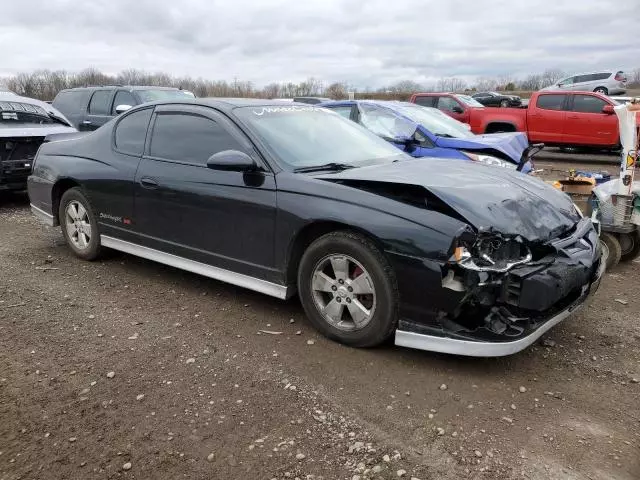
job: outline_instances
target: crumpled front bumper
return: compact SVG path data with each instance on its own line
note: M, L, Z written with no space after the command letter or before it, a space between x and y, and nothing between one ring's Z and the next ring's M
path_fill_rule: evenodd
M539 339L542 335L580 309L586 305L597 290L599 286L606 267L607 251L602 250L592 272L585 280L578 297L563 308L546 318L536 319L534 328L529 329L526 333L511 341L507 339L497 340L486 340L479 338L454 338L456 335L447 335L445 331L440 333L421 331L414 329L412 323L401 320L395 334L395 344L401 346L423 350L469 356L484 357L495 357L513 354L525 349ZM527 301L526 296L520 296L519 301ZM548 301L544 299L537 299L543 302ZM547 308L541 306L541 310Z

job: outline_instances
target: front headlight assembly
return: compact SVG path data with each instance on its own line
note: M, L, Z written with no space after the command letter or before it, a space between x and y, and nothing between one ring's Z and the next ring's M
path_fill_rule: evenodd
M517 165L490 155L479 154L471 153L473 152L461 151L466 156L471 160L489 165L505 168L515 170L517 169Z
M520 237L508 238L493 234L480 234L472 245L458 244L455 246L453 255L449 261L465 269L480 272L486 272L503 273L507 272L516 266L530 262L533 257L529 248L525 245Z

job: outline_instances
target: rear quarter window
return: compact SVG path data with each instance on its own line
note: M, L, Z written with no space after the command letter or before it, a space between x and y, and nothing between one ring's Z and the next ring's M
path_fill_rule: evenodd
M143 152L149 123L153 109L147 108L142 110L138 110L128 114L121 119L116 126L115 137L115 146L117 150L131 155L140 156Z
M560 95L548 94L546 95L540 95L537 100L536 106L541 109L552 110L562 110L566 95Z

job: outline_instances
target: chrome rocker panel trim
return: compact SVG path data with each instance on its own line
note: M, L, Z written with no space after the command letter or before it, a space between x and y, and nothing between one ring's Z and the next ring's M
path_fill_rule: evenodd
M44 224L52 227L54 226L54 217L50 214L30 203L31 210L34 215Z
M510 342L489 342L461 340L400 330L396 330L395 337L395 345L422 350L476 357L497 357L510 355L521 351L533 344L546 332L588 304L598 288L606 267L607 254L603 251L599 267L594 279L589 286L590 291L569 307L550 319L544 324L524 338Z
M252 277L177 256L105 235L100 235L100 241L102 246L110 248L160 263L217 280L252 290L281 299L286 299L289 295L288 287Z

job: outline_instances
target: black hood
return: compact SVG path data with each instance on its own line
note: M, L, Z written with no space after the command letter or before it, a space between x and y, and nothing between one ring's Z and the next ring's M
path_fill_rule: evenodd
M422 158L418 159L351 169L336 173L320 175L316 178L335 181L384 182L422 187L446 203L478 231L493 230L506 235L520 235L530 241L547 241L572 228L580 219L571 200L567 195L538 179L512 170L470 162Z

